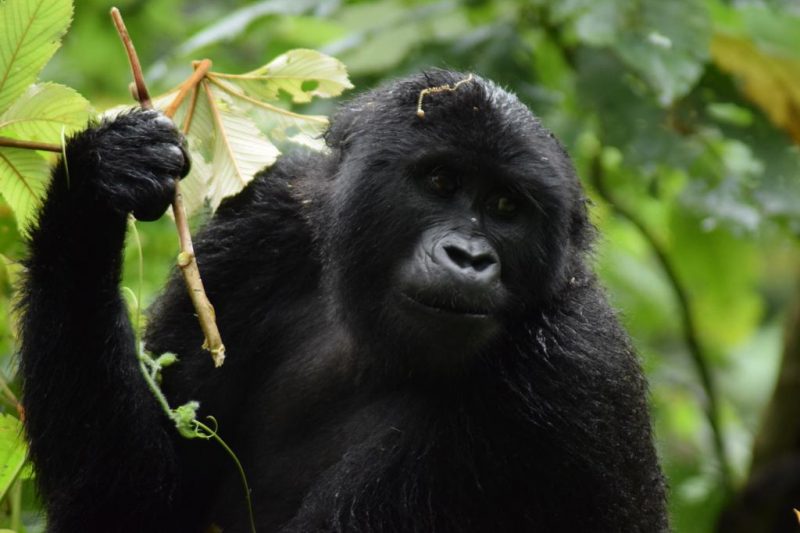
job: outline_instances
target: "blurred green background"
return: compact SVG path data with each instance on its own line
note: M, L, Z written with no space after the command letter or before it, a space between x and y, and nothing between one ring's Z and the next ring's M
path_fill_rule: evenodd
M515 91L567 145L593 202L593 217L601 232L595 263L639 350L649 375L658 446L669 483L672 525L677 533L710 532L726 505L741 531L795 531L794 505L778 481L753 489L753 480L780 461L800 454L800 261L800 2L793 0L579 0L414 1L274 0L247 3L222 0L117 1L136 45L152 93L164 92L190 74L192 59L212 58L215 70L236 73L253 69L290 48L307 47L335 55L347 65L357 92L396 76L435 66L474 71ZM71 32L41 78L72 85L99 109L128 102L129 66L108 15L108 1L78 0ZM11 286L24 250L10 211L0 203L0 253L10 259L0 273L0 358L13 389L15 364ZM171 220L139 225L145 257L144 296L151 302L174 260L178 245ZM40 530L35 500L29 486L24 491L27 532ZM128 286L137 286L134 251L129 250ZM334 102L316 102L310 111L328 113ZM761 503L741 496L748 482Z

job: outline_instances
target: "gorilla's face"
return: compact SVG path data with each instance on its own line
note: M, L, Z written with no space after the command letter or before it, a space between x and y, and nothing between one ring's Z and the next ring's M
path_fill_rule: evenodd
M536 260L533 256L519 261L525 242L534 242L537 217L536 206L527 200L523 192L515 189L513 176L505 176L496 166L468 155L434 151L425 152L409 160L400 179L405 183L403 212L413 213L412 223L417 226L413 243L393 267L389 307L397 307L396 316L399 322L417 332L426 332L439 340L438 344L478 346L498 330L502 317L516 303L511 288L520 276L520 263Z
M424 121L413 114L416 93L413 86L395 97L409 103L380 109L363 102L343 118L352 122L338 131L334 125L332 135L340 135L340 162L333 185L328 272L334 273L341 311L356 325L356 337L370 336L391 349L440 358L456 352L461 356L477 353L500 331L525 310L544 304L563 282L564 265L575 247L573 241L586 224L584 202L568 159L552 137L514 97L480 80L428 107ZM398 110L407 110L407 116L398 116Z

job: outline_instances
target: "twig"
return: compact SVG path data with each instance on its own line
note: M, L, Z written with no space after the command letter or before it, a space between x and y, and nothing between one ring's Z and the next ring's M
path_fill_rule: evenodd
M180 87L178 93L167 108L164 110L164 114L172 118L189 92L196 88L199 82L205 77L211 66L212 62L208 59L204 59L194 64L195 68L193 73Z
M59 145L34 141L28 141L13 139L5 137L0 137L0 147L5 147L27 149L38 150L61 153L63 148Z
M118 9L114 6L110 12L113 21L116 27L118 33L125 47L134 77L134 81L136 88L136 97L143 109L151 109L152 105L146 85L143 77L140 63L131 39Z
M615 212L636 227L653 251L672 289L677 301L681 317L684 340L699 377L706 396L705 414L711 429L714 449L720 469L720 478L724 492L729 494L732 490L732 478L720 422L720 412L718 396L711 372L702 350L691 307L689 296L660 241L650 230L647 225L630 210L616 200L606 186L599 152L591 161L590 178L599 196L612 207Z
M181 250L177 262L183 275L192 302L197 313L199 322L205 338L203 348L210 352L216 367L222 366L225 358L225 349L216 322L214 309L205 292L196 261L187 220L178 183L176 182L176 193L172 206L179 237ZM111 15L128 55L136 89L136 95L143 109L151 109L152 105L136 52L118 9L112 7ZM188 93L204 76L211 64L207 59L199 63L195 72L181 87L178 94L168 109L173 114Z
M17 410L19 419L24 422L25 420L25 412L24 408L8 385L7 381L4 376L0 372L0 390L4 399Z

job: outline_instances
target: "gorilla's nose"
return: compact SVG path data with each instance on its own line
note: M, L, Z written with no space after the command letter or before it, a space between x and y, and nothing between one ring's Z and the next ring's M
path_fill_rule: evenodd
M434 259L443 267L459 278L469 283L476 283L480 285L490 285L499 279L500 269L500 264L498 256L489 243L483 238L452 237L439 244L434 252Z

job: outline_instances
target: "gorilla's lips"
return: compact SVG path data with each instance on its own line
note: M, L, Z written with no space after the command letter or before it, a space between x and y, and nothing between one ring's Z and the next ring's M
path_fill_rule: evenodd
M433 312L454 315L462 315L467 317L482 318L487 318L491 315L491 310L488 305L480 305L475 302L467 302L454 297L449 299L441 298L433 298L420 294L413 296L404 292L399 293L407 300L418 306Z

